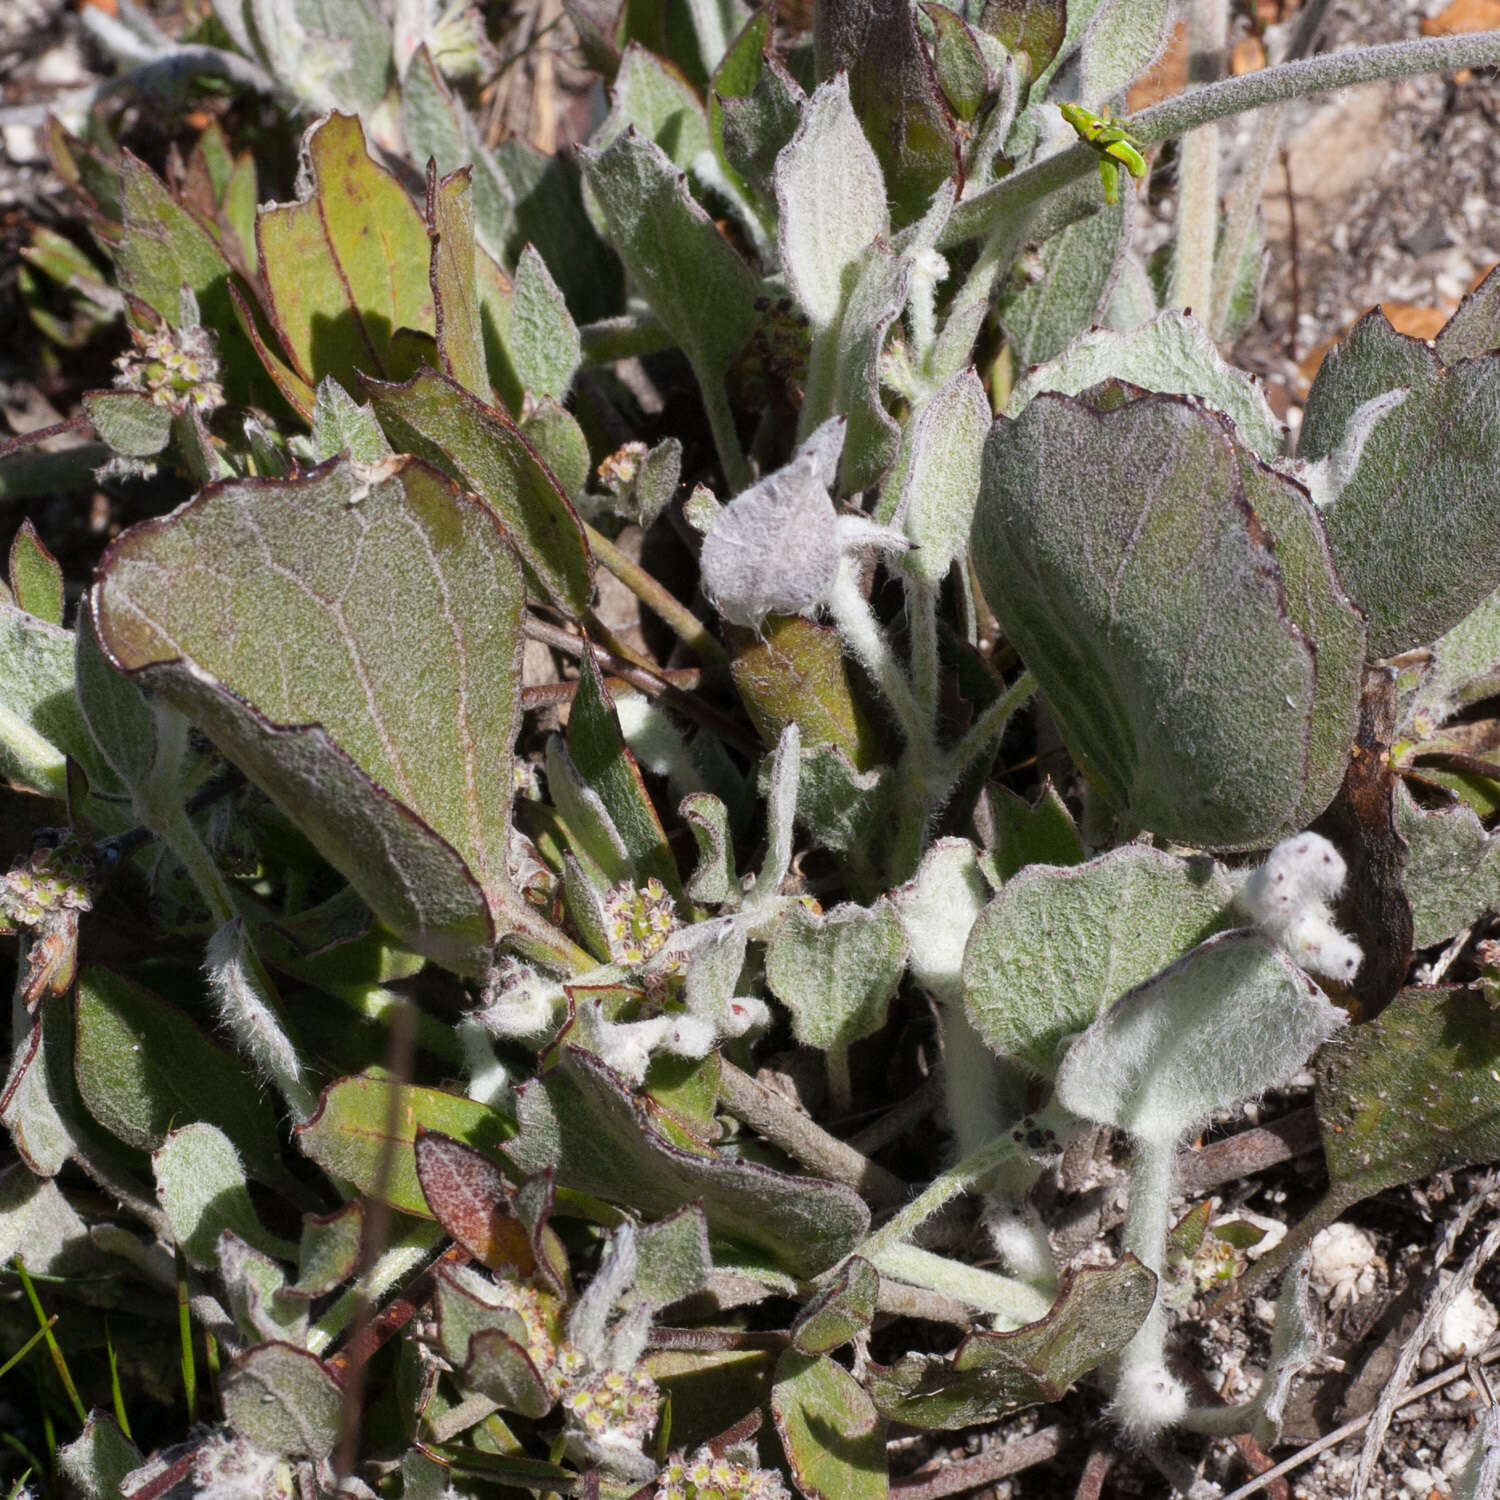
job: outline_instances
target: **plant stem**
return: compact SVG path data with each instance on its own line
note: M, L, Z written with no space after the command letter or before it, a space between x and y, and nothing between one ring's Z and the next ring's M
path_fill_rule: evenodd
M1027 1159L1035 1154L1035 1148L1029 1145L1022 1130L1018 1129L988 1143L936 1177L926 1189L865 1240L855 1253L871 1258L885 1248L908 1240L924 1222L954 1198L976 1186L1002 1165ZM1039 1114L1026 1125L1025 1131L1051 1129L1058 1135L1077 1127L1072 1116L1059 1111Z
M751 485L752 475L740 443L722 371L699 373L699 385L705 411L723 472L731 494L736 495Z
M1170 1199L1175 1176L1176 1140L1152 1141L1137 1139L1133 1144L1128 1206L1122 1245L1159 1278L1163 1269L1170 1216ZM1162 1363L1166 1330L1165 1304L1159 1291L1143 1324L1122 1353L1119 1364L1122 1373Z
M885 633L858 587L854 564L846 557L841 560L828 607L845 645L859 660L887 700L910 750L915 749L924 754L930 751L933 740L933 726L920 710L909 680L891 648Z
M584 530L589 547L595 557L693 651L706 666L728 663L725 649L704 623L648 573L593 527L585 523Z
M829 1092L829 1101L835 1116L841 1118L853 1112L853 1090L849 1051L846 1045L836 1044L825 1050L825 1063Z
M935 726L937 719L940 675L937 622L937 589L925 581L905 575L904 583L909 644L910 673L918 710Z
M579 329L582 358L585 366L602 366L628 358L654 354L673 347L675 340L654 313L648 310L640 310L582 325Z
M1208 125L1192 132L1180 147L1180 186L1175 229L1175 248L1169 304L1181 311L1196 309L1200 319L1207 321L1211 316L1214 257L1218 221L1219 137L1217 125ZM1227 28L1227 0L1194 0L1190 12L1190 77L1200 83L1219 74Z
M1206 124L1286 100L1353 85L1429 72L1493 66L1500 62L1500 29L1458 36L1425 38L1303 59L1221 81L1157 104L1121 122L1142 145L1153 145ZM939 240L940 250L993 231L1012 215L1097 169L1097 153L1082 141L998 182L995 186L958 205Z
M981 1311L1002 1319L1012 1328L1038 1321L1049 1313L1053 1299L1022 1282L909 1245L895 1243L869 1257L883 1274L911 1285L932 1289L970 1304Z
M1025 671L992 703L988 706L947 756L939 773L946 781L937 800L943 799L980 756L988 751L1003 732L1010 718L1033 697L1039 686L1031 671Z

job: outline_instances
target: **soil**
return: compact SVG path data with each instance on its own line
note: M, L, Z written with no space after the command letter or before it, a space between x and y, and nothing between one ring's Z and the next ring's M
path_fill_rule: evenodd
M1266 277L1259 315L1237 344L1236 361L1259 375L1293 428L1321 352L1376 303L1405 331L1430 337L1469 287L1500 259L1500 80L1491 74L1379 84L1288 107L1284 152L1265 185ZM34 104L109 70L64 0L2 0L0 17L0 412L15 433L50 425L74 413L80 390L108 381L107 356L50 358L26 321L17 291L18 251L34 222L55 222L59 185L46 168L34 124L6 108ZM1358 1295L1336 1311L1323 1304L1327 1348L1318 1366L1293 1389L1278 1460L1373 1406L1415 1324L1445 1231L1468 1206L1472 1221L1451 1246L1447 1265L1461 1264L1496 1218L1493 1181L1473 1171L1378 1196L1347 1216L1374 1237L1379 1259ZM1095 1392L1084 1387L1057 1406L1037 1409L954 1443L920 1434L894 1436L893 1472L924 1475L1024 1441L1054 1456L977 1491L999 1500L1055 1500L1228 1494L1251 1477L1246 1458L1228 1442L1185 1438L1151 1453L1120 1451ZM1400 1411L1389 1432L1369 1500L1442 1500L1451 1494L1462 1450L1472 1435L1482 1395L1464 1380ZM1179 1326L1178 1352L1234 1401L1247 1393L1269 1349L1269 1303L1252 1295L1214 1318L1197 1302ZM1332 6L1324 34L1325 49L1408 37L1442 9L1442 0L1351 0ZM1218 1190L1223 1203L1288 1222L1315 1199L1323 1184L1316 1152ZM33 517L77 584L91 552L128 518L118 497L89 509L33 507ZM1265 1491L1302 1500L1345 1500L1363 1438L1356 1434ZM1107 1225L1116 1215L1117 1173L1105 1154L1088 1205ZM587 110L576 94L543 112L549 133L587 128ZM1310 1091L1292 1089L1257 1108L1266 1119L1308 1104ZM1500 1275L1494 1263L1479 1272L1478 1286L1500 1304ZM0 530L9 535L22 517L0 509ZM1414 1380L1443 1362L1429 1350ZM1249 1123L1243 1115L1216 1127L1224 1133Z

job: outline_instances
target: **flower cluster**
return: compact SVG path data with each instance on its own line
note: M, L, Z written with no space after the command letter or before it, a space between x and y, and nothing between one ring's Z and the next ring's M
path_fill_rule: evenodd
M1327 839L1309 831L1276 844L1261 867L1251 875L1240 894L1241 905L1254 922L1287 952L1296 964L1309 972L1344 982L1352 980L1362 961L1362 951L1353 939L1337 930L1329 904L1343 888L1347 872L1343 858Z
M560 1398L569 1425L596 1440L622 1443L639 1448L647 1442L655 1430L661 1405L661 1393L655 1382L642 1371L610 1369L584 1375L570 1382Z
M92 905L90 882L92 871L89 862L76 847L62 844L54 848L36 850L19 860L0 881L0 931L13 931L19 928L32 929L42 926L51 914L62 911L89 911Z
M626 882L611 888L603 903L611 959L617 963L631 965L644 963L663 948L679 924L673 899L659 879L653 875L640 890Z
M787 1500L788 1491L780 1475L774 1471L749 1467L715 1455L707 1446L699 1448L689 1459L680 1453L670 1455L658 1478L654 1500Z
M225 399L212 334L198 325L177 330L164 325L149 332L132 331L134 347L117 357L115 387L146 393L154 404L180 412L192 406L205 413L223 405Z

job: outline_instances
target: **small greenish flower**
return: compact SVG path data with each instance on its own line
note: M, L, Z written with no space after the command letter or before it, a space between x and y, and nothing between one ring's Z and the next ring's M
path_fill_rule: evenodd
M662 949L679 924L673 899L659 879L653 876L639 890L625 882L611 889L604 901L604 912L611 959L617 963L631 965L644 963Z
M658 1477L654 1500L787 1500L788 1492L781 1476L772 1470L749 1467L714 1453L704 1445L689 1457L679 1453L670 1455Z
M176 330L164 324L148 333L132 329L133 348L116 358L115 387L139 391L149 396L153 403L179 413L193 407L202 412L214 411L225 402L213 336L199 325Z

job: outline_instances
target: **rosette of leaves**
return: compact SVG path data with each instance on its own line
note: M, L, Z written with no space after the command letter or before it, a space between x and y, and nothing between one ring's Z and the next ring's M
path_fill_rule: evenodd
M1365 624L1336 573L1321 517L1303 486L1249 452L1228 420L1189 398L1136 394L1116 385L1084 398L1039 394L1015 420L1000 418L987 441L972 552L981 584L1007 635L1035 674L1074 758L1127 822L1199 848L1254 847L1306 826L1333 799L1346 765L1365 653Z

